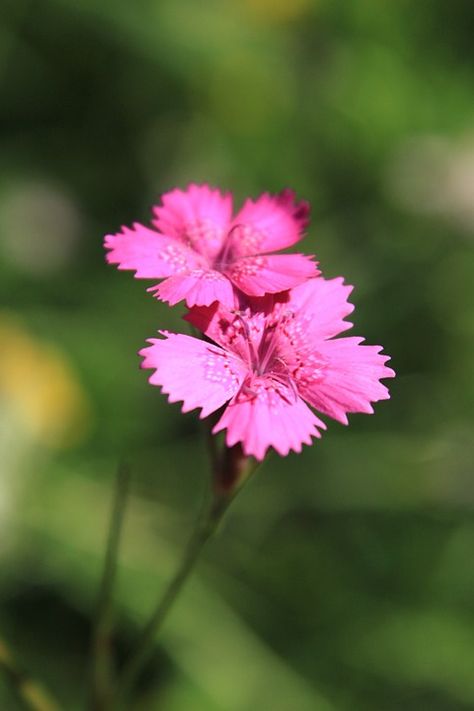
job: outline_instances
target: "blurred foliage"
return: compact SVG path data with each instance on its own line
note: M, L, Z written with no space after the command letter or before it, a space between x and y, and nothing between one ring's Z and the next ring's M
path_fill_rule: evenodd
M399 376L391 385L392 401L378 404L375 417L353 416L349 430L332 422L324 438L299 456L271 457L241 496L167 623L154 658L142 678L139 708L172 711L400 711L462 711L474 708L474 480L473 476L474 210L473 3L468 0L330 2L326 0L202 0L104 0L2 0L0 22L0 635L72 711L82 705L90 635L114 472L122 454L133 464L134 486L117 591L117 653L122 660L180 552L206 483L206 457L195 412L184 416L151 387L138 369L137 351L158 328L181 328L180 314L155 302L138 281L103 264L102 235L134 220L146 221L156 196L176 185L204 181L235 191L238 198L290 185L314 207L305 249L316 254L327 277L342 274L355 286L355 332L385 347ZM9 711L20 707L1 680L0 707Z

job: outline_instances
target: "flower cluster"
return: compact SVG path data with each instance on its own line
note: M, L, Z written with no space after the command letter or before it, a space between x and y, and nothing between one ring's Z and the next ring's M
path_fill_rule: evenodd
M371 403L390 397L380 379L395 376L379 346L362 345L364 339L355 337L334 338L353 325L343 319L354 309L347 299L352 289L339 278L327 280L321 275L312 257L301 254L273 254L299 242L308 223L309 207L306 202L296 202L293 192L286 189L277 195L264 194L255 201L248 199L233 218L231 196L204 185L191 185L184 191L176 189L162 196L162 204L154 208L153 228L137 224L105 239L108 262L135 271L136 278L165 279L148 290L171 306L185 299L188 310L185 319L203 334L203 339L161 331L161 338L150 339L150 345L140 351L144 367L154 370L149 383L160 386L171 402L181 401L183 413L199 407L201 419L219 411L213 433L225 430L228 447L240 442L245 454L262 460L270 446L282 455L301 450L302 444L308 444L327 427L308 406L347 425L347 413L373 413Z

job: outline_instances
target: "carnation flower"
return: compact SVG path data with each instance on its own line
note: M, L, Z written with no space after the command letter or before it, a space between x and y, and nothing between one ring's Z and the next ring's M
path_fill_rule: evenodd
M348 424L347 413L373 413L371 403L389 398L388 390L379 379L394 376L394 371L384 365L389 358L380 354L381 346L361 345L364 339L356 337L333 338L353 325L343 320L354 308L346 299L353 288L344 284L341 278L328 280L318 276L291 290L286 301L277 300L267 312L255 312L249 307L241 311L231 310L219 304L192 308L186 319L205 334L208 340L162 331L164 338L150 339L151 345L141 350L144 368L155 369L148 382L161 387L171 402L183 401L183 413L201 407L200 418L205 417L226 406L212 432L226 431L226 442L229 447L241 442L245 454L262 460L271 446L281 455L287 455L290 450L300 452L303 444L311 444L311 437L319 437L326 426L307 405L344 424Z
M232 195L207 186L191 184L185 191L176 189L164 194L161 205L154 207L153 229L134 222L132 228L124 227L120 233L106 236L107 261L121 269L134 270L137 278L166 278L161 284L150 288L156 296L172 305L184 299L189 307L210 304L216 300L231 309L238 305L240 293L254 297L286 290L317 274L316 264L311 257L301 254L271 254L298 242L308 221L309 207L306 202L295 203L293 191L285 190L276 195L262 194L257 200L247 199L236 216L232 218Z

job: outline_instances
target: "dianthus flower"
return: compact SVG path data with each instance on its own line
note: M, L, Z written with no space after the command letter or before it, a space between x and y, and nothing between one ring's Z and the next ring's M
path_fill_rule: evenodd
M381 347L361 345L364 339L356 337L333 338L353 325L343 320L354 308L346 299L352 289L339 278L328 280L316 277L291 290L286 301L275 300L268 312L254 312L250 307L240 311L230 310L216 303L209 307L194 307L185 318L204 333L208 340L162 331L163 338L150 340L151 345L141 350L143 367L156 370L149 379L151 384L160 386L171 402L183 401L183 413L201 407L201 419L226 406L213 430L214 434L227 429L226 442L229 447L240 442L245 453L261 461L271 446L281 455L287 455L290 450L301 451L302 444L311 444L311 437L320 437L326 426L306 404L344 424L348 424L347 413L373 413L371 403L389 398L387 388L379 382L381 378L393 377L394 372L384 365L389 356L380 355Z
M154 207L153 229L134 222L132 228L124 227L120 233L106 236L107 261L121 269L134 270L137 278L166 278L161 284L150 289L156 296L172 305L184 299L189 307L210 304L216 300L231 309L238 305L240 293L255 297L287 290L317 274L316 264L311 257L301 254L271 254L298 242L308 221L309 207L307 202L295 203L293 191L285 190L276 195L263 194L256 200L247 199L236 216L232 218L232 197L208 186L191 184L185 191L175 189L162 195L162 204Z

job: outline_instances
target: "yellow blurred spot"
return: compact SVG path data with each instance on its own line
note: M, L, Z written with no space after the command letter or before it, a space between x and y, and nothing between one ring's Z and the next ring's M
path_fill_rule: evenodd
M10 651L7 646L6 646L2 640L0 640L0 664L9 667L12 661L12 657Z
M17 418L33 438L50 447L67 447L80 441L85 434L90 420L90 407L86 396L65 356L59 349L36 340L17 320L10 315L0 313L0 406L13 410Z
M316 5L316 0L243 0L242 4L249 14L259 21L281 24L297 19L306 14L308 10Z

